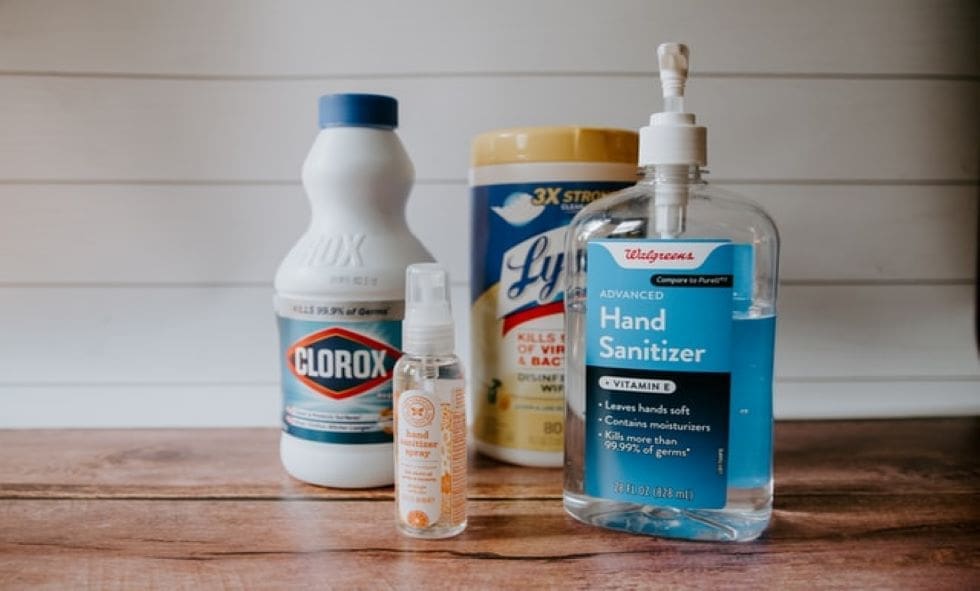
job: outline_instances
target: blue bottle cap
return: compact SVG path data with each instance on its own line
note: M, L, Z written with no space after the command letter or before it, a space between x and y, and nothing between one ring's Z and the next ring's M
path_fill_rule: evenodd
M319 100L319 122L320 128L343 126L360 126L393 129L398 126L398 104L396 99L390 96L370 94L344 93L321 96Z

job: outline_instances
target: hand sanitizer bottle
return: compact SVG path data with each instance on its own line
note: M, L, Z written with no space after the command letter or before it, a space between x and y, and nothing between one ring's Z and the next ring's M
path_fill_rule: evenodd
M749 200L708 186L702 177L706 159L706 131L683 106L689 52L685 45L668 43L657 48L665 109L640 130L639 163L645 175L639 184L592 203L575 217L567 234L566 313L567 352L564 508L576 519L590 524L649 535L702 540L747 541L760 536L770 520L772 500L772 385L779 234L768 214Z
M404 319L402 344L404 353L394 368L394 433L396 524L401 532L411 537L434 539L455 536L466 528L466 485L467 457L464 377L460 361L454 353L454 326L451 313L448 273L436 263L411 264L406 271L406 314Z

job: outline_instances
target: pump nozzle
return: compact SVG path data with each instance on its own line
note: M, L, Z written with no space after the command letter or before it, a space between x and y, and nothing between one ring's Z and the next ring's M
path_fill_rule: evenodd
M430 263L421 263L408 266L406 273L406 313L403 325L403 350L407 353L425 355L447 355L453 353L454 343L454 328L450 303L450 285L447 272L438 264Z
M685 111L684 101L685 87L689 70L689 48L682 43L664 43L658 46L657 51L664 110L650 116L650 125L640 129L639 164L644 167L652 166L656 168L655 198L652 203L650 234L666 239L674 238L684 232L689 189L688 179L691 171L706 164L706 128L696 125L695 115Z
M665 112L684 112L683 100L686 80L688 75L689 65L689 51L686 45L678 43L664 43L658 46L658 61Z
M664 43L658 46L658 62L664 107L663 111L650 115L650 125L640 129L639 162L641 166L656 165L660 166L667 165L701 166L706 165L706 129L697 125L695 115L685 111L684 102L685 87L690 65L688 46L680 43Z

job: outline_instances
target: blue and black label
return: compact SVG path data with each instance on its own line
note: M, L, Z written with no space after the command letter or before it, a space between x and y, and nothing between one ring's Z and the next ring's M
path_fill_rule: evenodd
M722 508L727 498L731 393L733 297L737 287L733 275L734 245L724 241L597 240L587 246L585 493L599 498L682 508Z
M504 318L556 302L559 314L563 295L564 249L565 228L582 208L610 193L635 184L621 181L579 181L575 182L498 184L473 187L472 225L474 238L472 251L471 280L472 301L476 301L493 287L499 284L498 316Z
M392 381L394 365L400 357L402 304L398 302L344 303L318 304L279 299L277 305L282 358L283 430L293 436L312 441L335 443L383 443L392 441Z

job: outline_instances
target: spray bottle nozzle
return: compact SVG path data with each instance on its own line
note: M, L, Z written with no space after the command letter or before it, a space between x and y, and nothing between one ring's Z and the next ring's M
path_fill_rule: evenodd
M438 354L452 354L454 327L450 304L450 285L447 272L440 265L432 263L411 264L406 270L406 313L403 325L403 349L409 353L433 355Z

